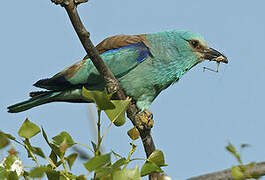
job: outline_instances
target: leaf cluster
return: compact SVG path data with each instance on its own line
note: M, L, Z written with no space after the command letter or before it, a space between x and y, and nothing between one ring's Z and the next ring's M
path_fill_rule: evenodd
M233 144L229 142L227 146L226 145L226 150L232 154L236 159L239 164L238 166L233 166L230 171L233 178L233 179L237 180L254 179L259 179L260 177L261 176L255 173L250 173L249 170L252 167L257 163L253 162L252 162L248 164L244 165L242 159L241 154L242 150L250 146L249 144L241 144L239 152Z
M124 100L111 100L112 94L108 94L107 92L89 91L83 88L83 96L96 103L98 110L98 143L91 141L92 149L88 146L74 141L74 140L69 133L64 131L49 139L44 129L35 124L27 119L23 123L19 129L18 134L23 140L17 139L11 135L0 131L0 149L4 148L9 145L11 141L23 146L27 153L28 157L35 162L35 166L29 169L23 166L23 164L13 147L9 151L9 155L0 162L0 179L18 179L23 176L26 179L41 178L45 176L50 180L56 180L73 179L82 180L87 178L93 172L93 180L102 180L137 179L155 172L161 173L162 171L161 167L166 165L162 151L158 150L154 151L147 159L131 158L136 148L134 141L139 138L139 133L137 129L133 128L128 131L128 136L132 139L130 152L128 153L128 157L124 157L114 152L106 153L104 154L99 151L101 143L107 131L101 136L100 119L100 112L104 111L111 121L109 127L113 124L117 126L122 126L125 122L125 112L127 107L130 102L130 99ZM77 175L72 171L72 168L78 157L82 158L80 154L75 152L70 154L65 152L70 148L79 145L86 146L88 150L92 152L94 156L88 159L82 166L87 170L87 174ZM41 147L34 146L31 142L31 138L41 133L50 150L49 155L43 151ZM127 164L137 160L145 161L144 165L140 168L137 166L131 169L127 169ZM39 158L44 159L46 163L42 164L39 163ZM115 157L114 161L111 157Z

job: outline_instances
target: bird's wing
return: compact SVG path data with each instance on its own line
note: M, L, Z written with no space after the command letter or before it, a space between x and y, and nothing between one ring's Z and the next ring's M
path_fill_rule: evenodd
M145 60L150 55L149 46L148 42L144 35L118 35L106 39L99 43L96 48L100 52L101 56L106 64L110 69L116 77L120 77L127 73L132 69ZM52 78L40 80L33 86L44 88L50 90L59 90L70 89L83 86L85 85L90 86L97 86L98 84L102 84L103 80L101 76L96 69L90 59L83 58L83 60L69 67L52 77Z
M148 48L150 45L144 34L140 35L118 35L110 37L105 39L96 46L97 51L98 49L99 54L101 54L109 50L116 49L132 44L140 42L143 42ZM84 58L84 59L88 59L88 55L87 54Z

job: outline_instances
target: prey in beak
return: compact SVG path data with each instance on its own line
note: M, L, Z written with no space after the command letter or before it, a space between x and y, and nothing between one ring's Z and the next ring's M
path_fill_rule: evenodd
M217 70L214 72L218 72L219 70L219 66L221 62L227 64L228 62L228 61L227 57L223 55L223 54L212 48L208 48L204 50L203 53L203 58L210 61L216 61L217 65ZM204 67L204 69L209 69L207 70L215 71L209 68L205 67Z
M214 49L207 46L206 43L203 42L197 39L193 39L191 40L187 40L194 51L198 52L201 59L202 60L216 61L217 65L217 70L215 71L209 68L204 67L204 69L206 69L216 72L220 71L219 70L219 66L221 62L227 64L228 62L227 57L225 56L221 53Z

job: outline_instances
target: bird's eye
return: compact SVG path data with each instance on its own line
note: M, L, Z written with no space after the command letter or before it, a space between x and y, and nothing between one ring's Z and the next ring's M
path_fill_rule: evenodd
M193 48L197 48L199 45L199 41L195 40L194 40L190 41L190 42Z

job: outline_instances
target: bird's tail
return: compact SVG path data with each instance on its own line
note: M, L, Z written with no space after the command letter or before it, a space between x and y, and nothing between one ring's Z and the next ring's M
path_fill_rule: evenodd
M40 92L34 92L30 93L31 98L29 100L18 103L8 107L8 112L13 113L21 112L42 104L48 103L54 101L56 97L57 96L61 94L61 92L55 91L44 91Z

